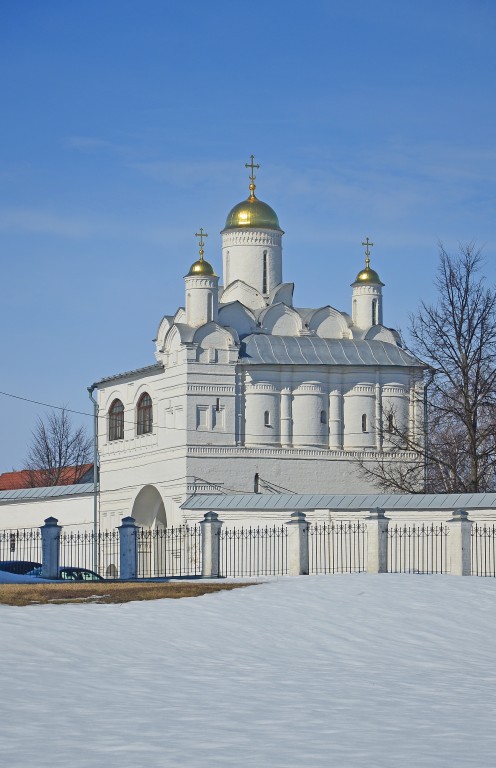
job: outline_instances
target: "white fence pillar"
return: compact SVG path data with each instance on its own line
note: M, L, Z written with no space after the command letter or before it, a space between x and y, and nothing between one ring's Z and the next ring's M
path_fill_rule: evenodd
M287 533L288 539L287 543L288 547L288 556L287 571L289 576L305 575L309 575L309 550L308 527L305 513L300 511L296 511L291 514L291 520L286 523L288 528Z
M220 537L223 521L219 520L217 513L211 511L204 514L204 518L200 523L201 530L202 552L202 577L209 578L218 578L220 575Z
M138 574L138 545L137 538L138 528L133 517L129 516L123 518L121 524L118 528L120 540L120 579L136 579Z
M453 517L447 521L449 524L449 534L448 538L450 550L450 574L463 576L472 574L471 549L471 538L472 522L468 518L468 512L464 510L453 510Z
M384 508L377 508L369 511L369 515L366 519L367 535L367 573L387 573L388 546L388 532L389 518L386 518Z
M44 520L44 524L41 528L42 546L42 562L41 577L49 579L59 579L60 548L60 533L62 529L58 524L58 520L52 516Z

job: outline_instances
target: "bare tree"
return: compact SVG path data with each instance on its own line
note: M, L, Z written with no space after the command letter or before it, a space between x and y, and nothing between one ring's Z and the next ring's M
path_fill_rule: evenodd
M25 467L29 474L30 487L53 486L69 482L76 483L80 480L85 470L84 465L90 463L92 452L92 440L88 436L84 427L73 427L70 418L65 410L58 412L52 411L45 420L38 418L35 428L32 433L32 442L25 463Z
M383 489L404 492L481 492L496 489L496 290L491 286L487 287L480 271L482 264L481 254L472 243L461 247L457 256L449 255L441 244L439 268L435 282L439 297L434 305L422 302L417 314L410 317L411 350L429 366L424 406L425 430L415 437L415 431L395 426L394 414L384 413L381 428L388 423L384 452L376 462L360 462L361 472ZM398 451L409 451L410 461L398 461Z

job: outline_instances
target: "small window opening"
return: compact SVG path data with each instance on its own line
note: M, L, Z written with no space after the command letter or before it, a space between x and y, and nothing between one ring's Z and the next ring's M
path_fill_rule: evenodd
M353 299L353 304L352 319L355 324L357 320L357 303L356 298L354 301Z
M147 393L143 393L138 402L137 409L137 422L136 426L137 434L140 435L151 433L153 428L153 414L152 401L150 395Z
M378 322L377 317L377 299L373 299L372 302L372 325L377 325Z
M327 422L327 415L325 410L322 410L320 414L320 423L322 424L326 424Z
M124 407L122 401L118 400L114 400L109 410L108 421L108 433L109 441L124 439Z
M263 252L263 278L262 293L265 294L268 292L267 265L267 252L265 249Z
M264 414L264 425L267 427L271 426L270 425L270 413L269 411L265 411Z
M220 398L216 398L216 404L215 408L216 412L220 412Z
M388 432L391 433L393 432L394 428L394 419L393 414L389 414L388 417Z
M367 418L366 414L363 414L362 417L362 431L363 433L367 432Z

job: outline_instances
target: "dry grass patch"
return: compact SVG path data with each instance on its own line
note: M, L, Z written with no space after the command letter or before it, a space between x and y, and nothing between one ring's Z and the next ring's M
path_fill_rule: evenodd
M171 583L159 582L99 582L87 583L65 582L67 583L27 584L0 584L0 604L15 606L24 606L36 604L97 603L121 603L133 601L153 600L167 598L175 599L189 597L195 597L216 592L250 586L245 583L237 584L227 583L175 582Z

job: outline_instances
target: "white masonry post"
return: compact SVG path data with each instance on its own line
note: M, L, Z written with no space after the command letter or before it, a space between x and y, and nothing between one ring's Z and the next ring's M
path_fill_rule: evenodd
M369 511L369 515L366 519L367 535L367 573L387 573L388 542L388 532L389 518L386 518L384 509L380 508L376 508Z
M58 520L52 516L44 520L44 524L41 528L42 546L42 562L41 577L49 579L59 579L60 546L60 533L62 529L58 524Z
M288 571L288 576L309 575L309 553L308 526L305 513L300 511L296 511L291 514L291 520L286 523L287 527L288 547Z
M121 524L118 528L120 540L120 579L136 579L138 572L138 553L137 538L138 528L133 517L129 516L123 518Z
M220 537L223 521L219 520L217 513L210 511L204 514L204 518L200 523L201 531L202 553L202 577L209 578L220 578Z
M450 574L462 576L471 575L472 571L471 552L471 539L472 521L468 519L468 512L461 509L453 510L453 515L451 519L447 521L449 524L449 534L448 538L450 550Z

